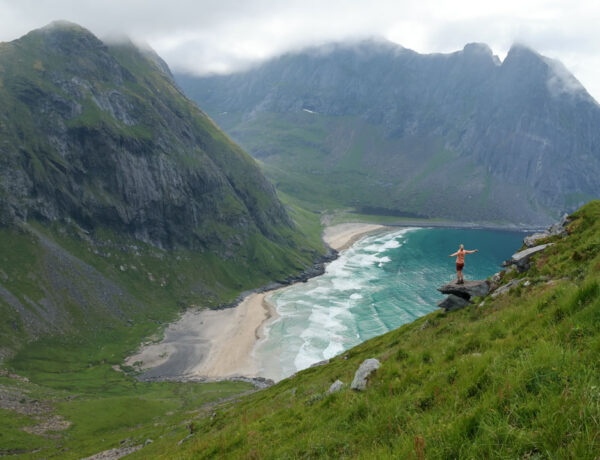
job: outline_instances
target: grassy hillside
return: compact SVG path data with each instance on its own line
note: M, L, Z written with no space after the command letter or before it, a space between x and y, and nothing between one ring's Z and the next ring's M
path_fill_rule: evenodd
M346 352L326 366L310 369L234 404L223 405L209 415L192 417L196 433L180 446L176 443L185 436L184 426L131 457L158 456L184 458L575 458L597 458L600 452L600 378L598 362L600 347L600 202L595 201L574 213L568 238L555 238L555 245L536 257L529 272L504 276L503 283L516 276L531 281L528 286L515 289L495 299L486 298L484 305L450 313L436 312ZM338 377L348 385L361 361L372 356L383 362L363 394L346 389L331 396L325 392Z
M158 340L162 328L187 307L205 308L231 302L240 292L286 277L310 263L320 238L321 228L316 214L291 206L288 211L303 233L296 243L300 251L291 252L262 239L228 261L213 254L187 250L167 251L126 238L106 229L97 233L93 239L76 226L30 224L26 226L0 229L0 351L5 359L0 370L0 454L18 454L28 458L52 457L79 458L113 447L134 446L163 435L189 417L187 412L206 403L252 390L254 386L241 382L224 382L207 384L181 383L142 383L135 381L133 369L120 370L119 365L144 340Z
M73 344L58 362L47 347L32 348L9 363L10 370L33 380L25 383L17 377L0 376L0 392L14 402L11 411L4 406L0 442L3 453L23 452L23 457L78 457L109 449L145 445L130 458L597 458L600 451L600 382L598 362L600 347L600 202L595 201L574 213L568 237L554 237L555 245L535 257L528 272L505 274L502 284L518 276L531 282L496 298L477 299L474 306L450 313L436 312L350 350L323 366L306 370L268 389L215 404L214 399L249 390L247 385L239 383L203 384L139 383L111 368L122 356L112 345ZM359 394L347 388L362 360L373 357L379 359L383 366L371 377L367 390ZM341 392L327 396L327 389L338 377L347 385ZM53 419L56 432L37 432L31 428Z
M508 218L505 211L511 207L507 195L514 193L526 195L525 187L501 184L490 176L482 166L445 148L440 138L421 136L418 141L387 137L382 126L367 123L354 116L335 117L312 113L260 113L249 119L239 120L235 113L221 113L208 107L209 113L237 142L262 161L263 170L280 190L304 202L307 207L318 209L352 207L359 211L374 209L376 214L400 217L425 218L439 217L452 218L457 215L464 215L467 220L500 224L528 221L525 214L514 219ZM453 179L458 175L464 177L464 182L459 188ZM464 204L466 200L473 205L466 210ZM447 201L448 195L456 198Z

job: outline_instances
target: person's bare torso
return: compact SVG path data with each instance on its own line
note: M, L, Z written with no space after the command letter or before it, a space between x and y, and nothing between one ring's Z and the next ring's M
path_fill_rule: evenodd
M460 250L458 251L457 252L457 258L456 262L459 263L464 263L465 256L465 252L464 250Z

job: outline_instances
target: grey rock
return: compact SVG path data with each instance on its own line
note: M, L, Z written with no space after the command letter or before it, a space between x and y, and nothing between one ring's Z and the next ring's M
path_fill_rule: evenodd
M523 241L526 247L530 248L535 246L537 241L546 238L550 236L550 234L546 232L541 232L543 233L535 233L526 237L525 237Z
M529 266L529 261L532 255L542 251L554 243L548 243L541 245L535 246L522 251L516 253L512 255L510 262L518 267L516 268L521 271L526 270Z
M459 309L464 307L470 304L470 301L462 297L452 294L450 294L445 298L437 303L437 306L444 309L446 311L451 311Z
M495 273L491 278L491 281L495 283L499 283L504 275L505 272L503 271Z
M495 291L492 293L492 297L495 298L506 293L516 286L520 285L523 281L522 279L514 279L507 283L507 284L500 287Z
M560 235L567 235L566 226L571 222L567 214L564 214L560 221L556 222L543 232L539 233L535 233L524 238L524 242L525 246L529 248L534 247L539 240L553 236Z
M570 220L568 214L564 214L560 220L560 221L556 223L549 227L550 228L546 231L552 236L557 235L566 234L566 227L570 222Z
M351 388L357 391L361 391L365 389L367 385L368 377L379 368L381 364L376 358L371 358L366 360L361 364L356 372L353 380L351 384Z
M334 393L340 390L341 390L344 385L344 384L341 380L337 379L330 387L327 393L330 394Z
M311 366L310 364L310 368L319 367L325 365L329 363L329 359L326 359L312 364Z
M438 288L437 290L445 294L452 294L461 298L468 300L472 297L483 296L487 295L490 291L490 283L486 280L478 280L474 281L465 281L464 284L458 284L454 281L446 284Z

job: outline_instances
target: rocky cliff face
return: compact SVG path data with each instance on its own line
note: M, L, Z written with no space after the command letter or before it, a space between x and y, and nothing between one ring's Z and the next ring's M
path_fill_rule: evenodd
M346 204L384 208L441 217L461 216L473 220L499 220L535 224L548 223L562 211L570 211L600 193L600 107L563 65L522 46L514 45L502 63L484 44L468 44L463 50L449 54L422 55L387 42L368 41L352 45L330 45L281 56L245 73L200 78L177 76L184 90L205 108L237 140L267 164L267 168L283 189L293 194L303 187L324 188L329 197L350 196ZM349 190L339 194L327 187L334 177L345 176L361 194ZM281 172L284 165L304 179Z
M32 32L13 42L0 44L0 216L4 222L29 219L56 220L73 219L86 230L107 227L163 248L182 246L202 250L216 247L232 249L245 243L252 234L259 233L273 241L283 241L281 233L292 229L292 224L269 183L265 180L252 158L231 141L209 118L183 95L175 84L165 63L152 51L141 49L130 43L105 44L81 26L60 22Z

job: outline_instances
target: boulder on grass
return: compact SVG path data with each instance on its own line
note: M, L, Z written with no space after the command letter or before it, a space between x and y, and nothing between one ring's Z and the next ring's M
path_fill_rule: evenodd
M327 393L330 394L334 393L342 389L342 388L344 384L341 380L337 379L330 387Z
M380 367L380 363L376 358L371 358L366 360L361 364L356 372L353 380L351 386L353 390L361 391L365 389L367 385L367 381L369 376Z

